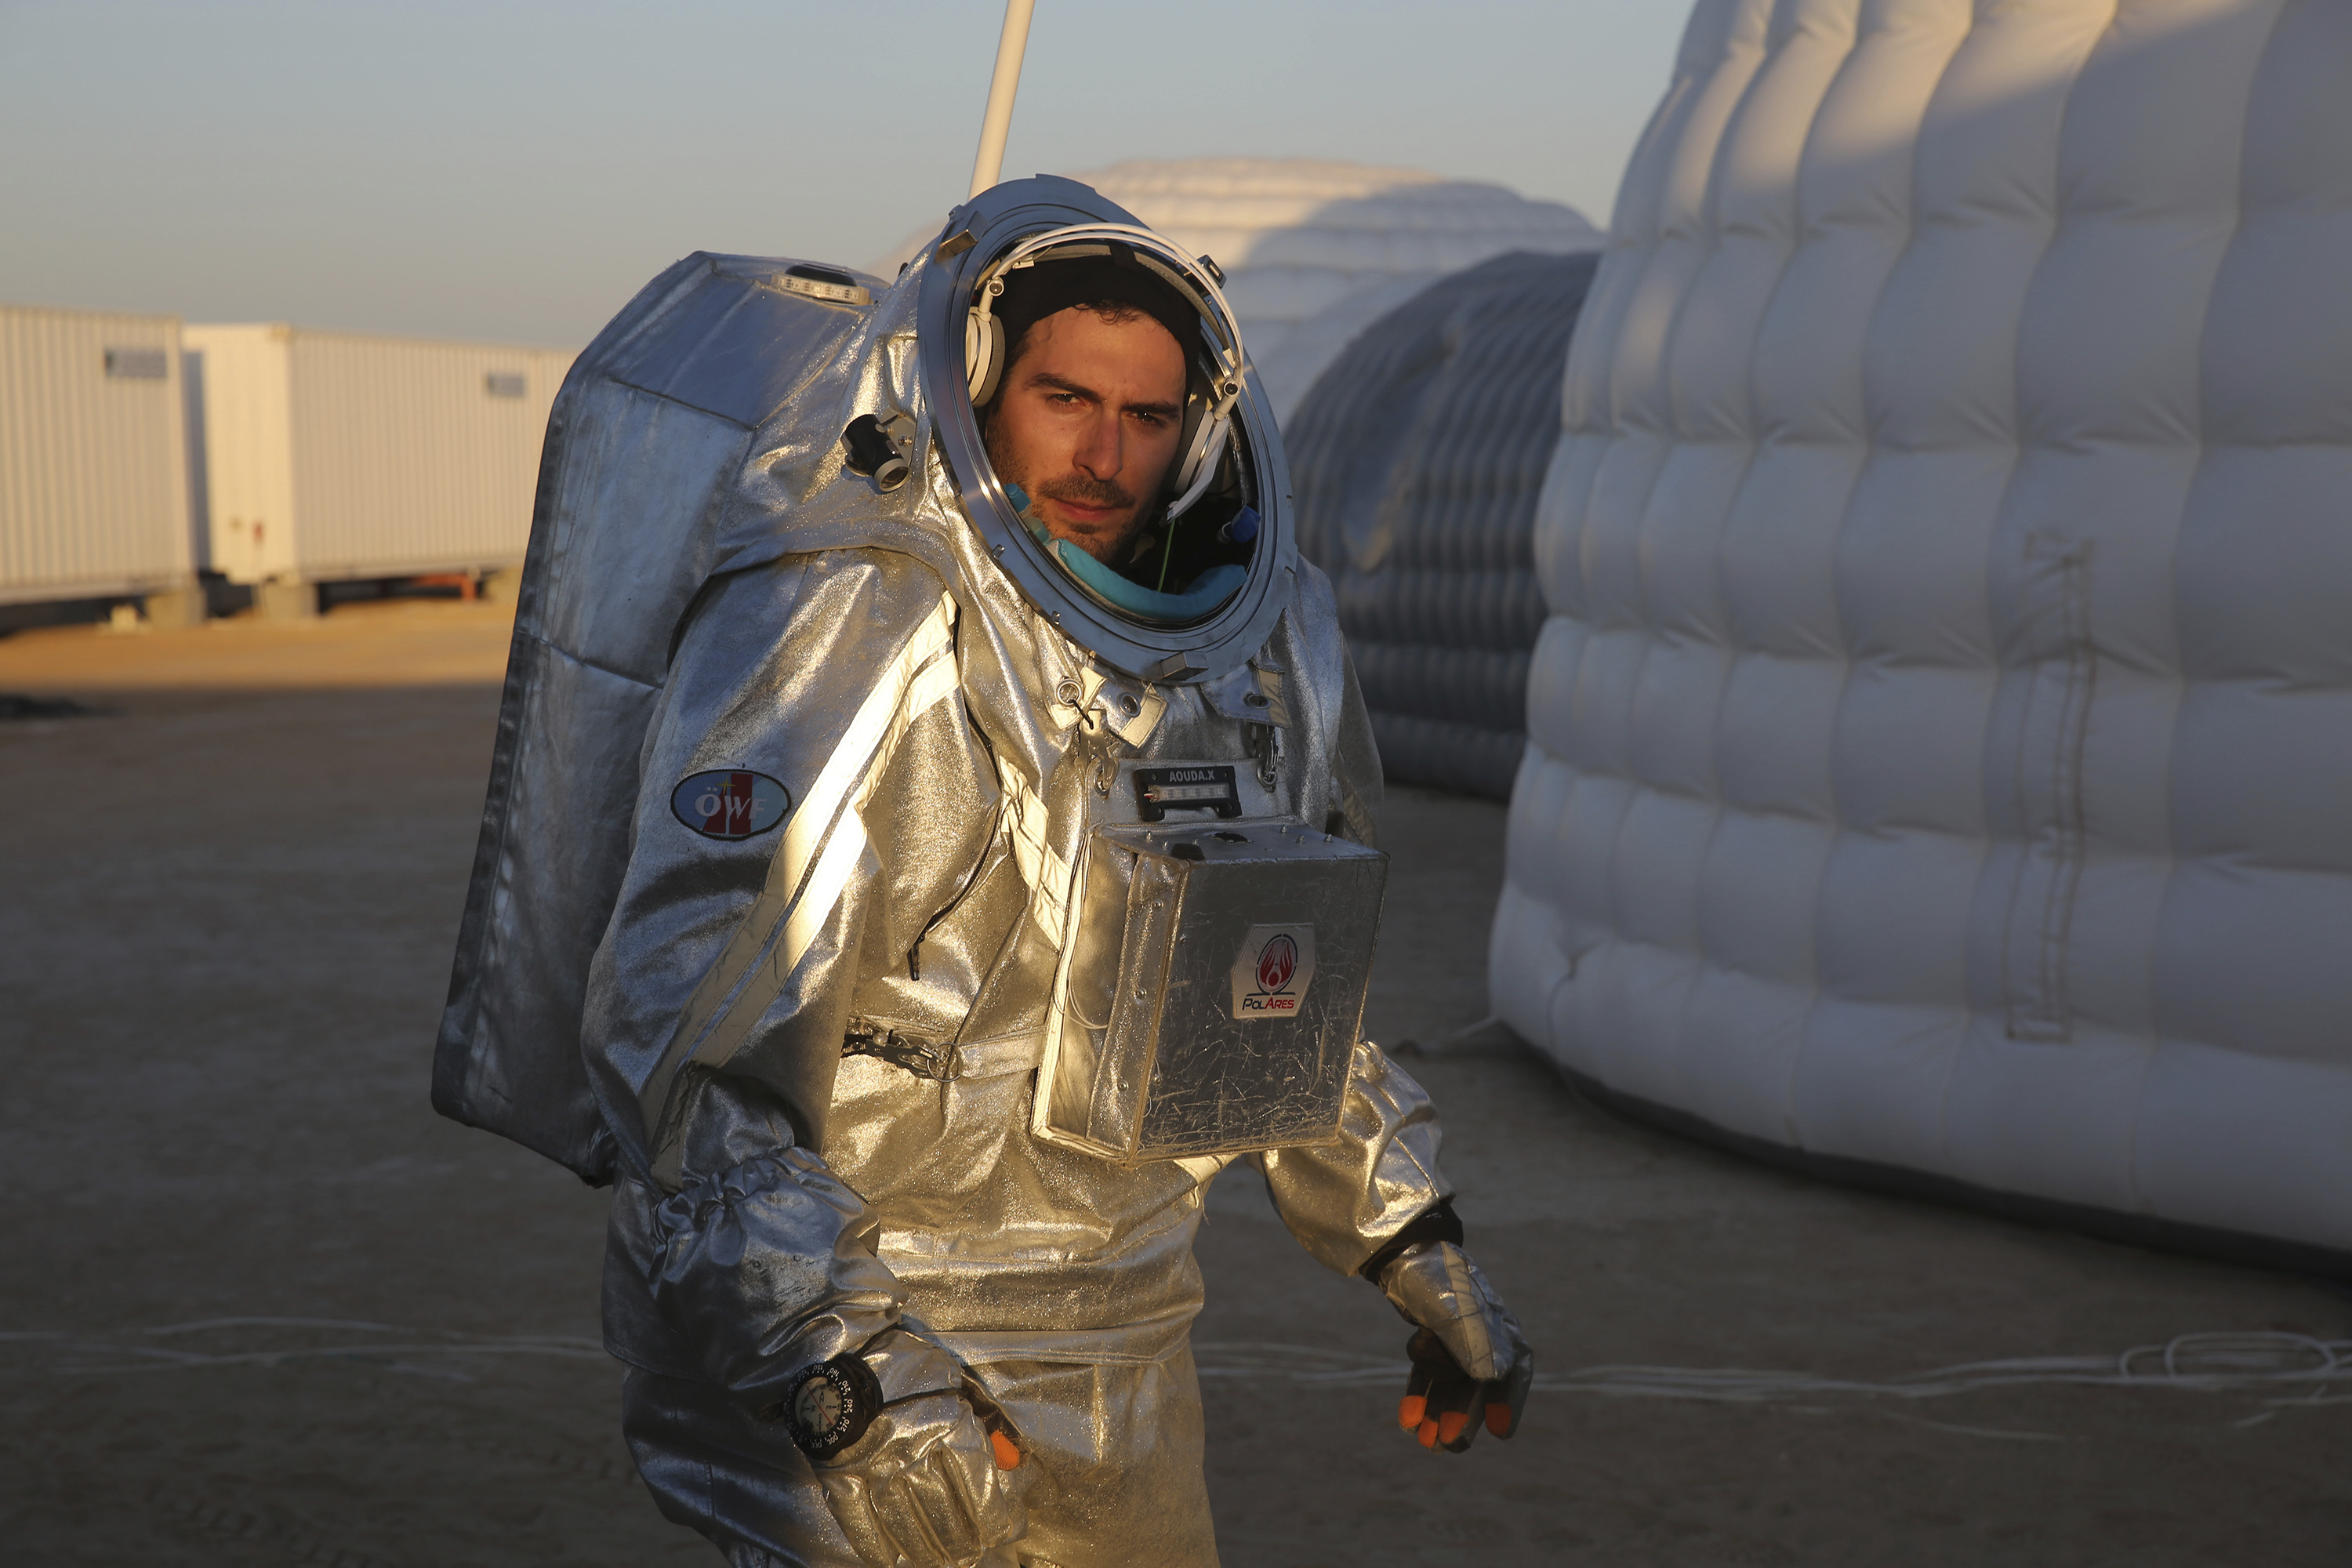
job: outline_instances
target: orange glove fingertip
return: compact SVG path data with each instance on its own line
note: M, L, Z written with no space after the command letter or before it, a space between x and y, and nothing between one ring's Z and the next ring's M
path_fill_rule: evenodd
M1438 1438L1441 1443L1451 1444L1459 1438L1470 1419L1467 1412L1457 1411L1444 1413L1438 1420Z
M1417 1434L1418 1440L1424 1448L1434 1448L1438 1440L1439 1424L1433 1420L1424 1420L1419 1426Z
M1403 1429L1411 1431L1418 1428L1423 1422L1426 1409L1426 1399L1424 1395L1408 1394L1401 1399L1398 1413L1398 1424Z
M989 1436L996 1464L1001 1470L1012 1470L1017 1468L1022 1461L1022 1456L1016 1445L1003 1432L992 1431Z
M1507 1438L1512 1435L1512 1426L1510 1406L1505 1404L1488 1404L1485 1412L1485 1426L1491 1434L1498 1437Z

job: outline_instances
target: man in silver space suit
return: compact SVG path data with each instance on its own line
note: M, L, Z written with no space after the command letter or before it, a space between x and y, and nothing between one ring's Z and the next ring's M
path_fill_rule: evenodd
M749 1564L1213 1564L1190 1326L1202 1301L1192 1246L1205 1184L1236 1159L1260 1170L1282 1219L1318 1260L1372 1281L1416 1328L1402 1422L1427 1447L1465 1449L1479 1426L1509 1436L1533 1371L1516 1321L1461 1248L1429 1100L1356 1026L1373 917L1302 888L1368 886L1380 768L1326 580L1292 548L1282 458L1211 263L1187 257L1082 186L1040 178L975 197L887 292L830 269L701 257L664 277L587 352L556 414L484 844L436 1088L445 1110L525 1139L615 1186L604 1300L607 1343L626 1364L625 1434L662 1510ZM612 474L632 447L672 463L698 430L677 409L704 410L726 481L677 514L688 563L592 586L587 559L644 519ZM522 1127L526 1048L575 989L585 1087L562 1134ZM532 821L557 835L594 776L627 816L626 839L533 848ZM635 599L666 603L636 652L598 649L594 616ZM737 348L761 310L793 365L746 393ZM1265 1042L1288 1027L1306 1066L1257 1082ZM1209 925L1219 889L1242 889L1244 947ZM569 940L588 958L570 971L556 924L585 901L601 919Z

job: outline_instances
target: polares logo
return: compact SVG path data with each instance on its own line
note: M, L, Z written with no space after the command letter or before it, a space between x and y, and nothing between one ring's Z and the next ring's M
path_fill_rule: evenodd
M772 828L785 816L791 805L790 795L779 781L761 773L740 770L726 770L691 773L675 787L671 800L673 814L683 825L709 838L730 841L752 837Z
M1305 924L1252 927L1236 955L1232 971L1232 1016L1238 1020L1296 1017L1299 1015L1314 970L1313 926Z
M1265 943L1259 955L1256 970L1260 991L1268 994L1281 994L1297 968L1297 944L1287 933L1276 935Z

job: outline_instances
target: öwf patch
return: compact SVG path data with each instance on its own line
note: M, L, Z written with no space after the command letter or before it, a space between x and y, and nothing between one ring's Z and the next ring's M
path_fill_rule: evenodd
M739 840L764 833L784 818L792 805L789 793L779 781L761 773L741 770L719 770L694 773L680 781L672 792L671 804L674 816L688 827L712 839Z

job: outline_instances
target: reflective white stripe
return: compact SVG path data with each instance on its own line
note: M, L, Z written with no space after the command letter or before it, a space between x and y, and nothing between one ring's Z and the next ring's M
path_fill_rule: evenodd
M1034 1032L1016 1037L960 1046L957 1049L956 1079L965 1081L1024 1073L1038 1066L1042 1041Z
M927 710L959 689L959 673L953 655L954 602L944 594L859 707L785 832L763 891L681 1019L680 1037L697 1039L688 1059L712 1065L727 1060L782 988L830 918L870 841L859 816L908 730Z
M1175 1163L1193 1176L1197 1186L1204 1188L1226 1167L1241 1157L1236 1153L1179 1158Z
M1057 944L1063 937L1071 870L1068 861L1050 847L1050 814L1042 798L1030 789L1024 778L1008 764L1001 769L1001 779L1012 808L1007 813L1016 866L1032 890L1031 915Z
M787 917L783 934L772 957L771 965L781 990L832 914L870 841L861 815L907 731L928 709L959 690L959 672L952 658L941 657L917 673L894 713L888 731L864 774L853 803L827 841L814 869Z
M887 734L893 749L903 726L890 733L891 720L899 710L916 671L952 644L953 600L945 596L918 628L859 709L787 829L769 888L787 891L795 890L822 837L829 831L854 783L870 791L871 763Z
M893 754L905 732L929 708L960 689L960 671L953 658L942 657L917 672L909 685L905 703L901 706L886 750ZM869 799L879 776L878 771L870 771L857 801L861 808Z
M807 888L786 917L782 936L773 951L770 965L780 992L839 903L841 895L870 843L861 820L853 809L828 839Z

